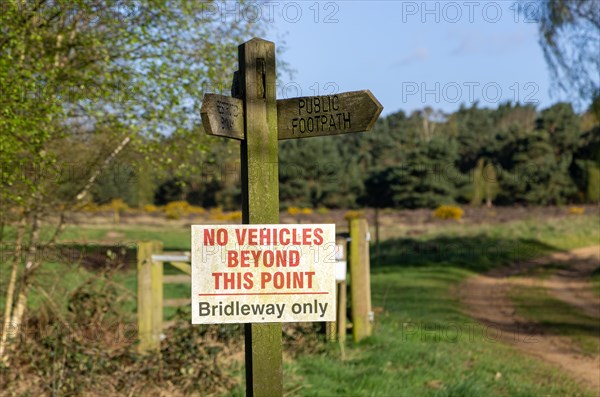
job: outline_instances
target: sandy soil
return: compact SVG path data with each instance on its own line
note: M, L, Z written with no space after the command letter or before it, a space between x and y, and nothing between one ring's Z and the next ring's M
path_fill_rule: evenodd
M468 314L487 326L494 327L499 339L514 346L528 354L533 355L557 366L600 396L600 355L583 355L568 337L554 334L535 323L516 315L514 306L508 296L511 287L516 285L541 286L548 289L553 296L569 304L589 316L600 320L600 298L591 292L586 280L596 267L600 266L600 246L594 246L563 253L559 253L532 261L517 263L511 266L494 270L484 275L479 275L469 278L457 290L457 294L464 304ZM543 279L527 276L543 266L562 264L561 269L555 272L550 278Z

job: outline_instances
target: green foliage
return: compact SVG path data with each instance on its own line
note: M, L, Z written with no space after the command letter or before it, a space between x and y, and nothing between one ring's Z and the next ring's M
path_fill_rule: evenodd
M510 156L507 165L500 178L500 182L502 189L502 201L510 202L547 205L548 204L563 204L573 198L577 190L575 185L569 174L569 168L572 162L572 153L557 155L547 132L542 130L518 133L516 139L505 146L504 151L510 151Z
M539 32L540 44L551 73L553 85L577 100L586 100L597 98L600 93L600 83L598 79L598 71L600 67L600 61L598 57L598 31L600 24L600 17L596 1L548 0L543 0L536 4L534 13ZM518 8L524 18L531 18L532 9L523 1Z
M572 104L564 103L558 103L548 108L541 111L538 122L541 128L548 132L549 138L552 142L557 154L571 153L577 149L579 145L581 135L579 118L573 110Z
M123 200L130 206L137 206L137 187L136 180L137 174L133 168L127 163L118 162L110 165L99 177L91 191L94 202L101 204L109 203L110 201L118 198Z
M355 206L357 197L362 191L362 178L360 167L350 162L345 162L346 156L341 152L345 145L336 141L347 137L328 137L324 138L289 140L280 144L279 157L280 205L284 208L291 206L311 207L326 206L330 208Z
M192 1L172 2L145 0L125 3L118 0L59 0L53 1L2 1L0 52L0 132L3 204L9 206L40 207L40 202L71 205L90 179L101 184L94 192L97 202L106 202L118 196L132 205L143 205L150 201L150 180L145 180L150 162L156 173L166 171L178 177L172 168L175 156L186 161L207 147L205 137L199 133L200 114L190 109L198 109L203 92L227 91L237 59L236 46L252 35L260 35L265 28L263 19L250 22L245 19L232 23L205 17L205 7ZM115 177L114 169L103 170L109 175L93 177L108 156L126 136L131 138L132 164L141 163L140 167L130 166L126 173L137 175L130 185ZM185 168L190 174L198 170L198 162L189 161ZM64 172L65 163L70 163L77 173ZM57 173L67 177L49 178L48 172Z
M397 206L405 208L432 208L442 204L447 204L455 202L457 180L462 177L454 165L457 155L455 141L437 137L424 144L415 147L407 154L406 161L393 169L391 177L391 187L393 194L393 201Z
M389 208L393 206L393 193L391 189L391 185L393 172L393 168L376 168L370 172L365 181L365 192L363 196L359 198L359 203L363 204L369 207L378 208Z
M112 164L94 180L93 201L102 204L119 197L133 207L183 200L195 205L235 210L240 208L239 154L237 143L204 135L197 110L203 92L227 92L236 66L236 45L265 31L264 21L229 23L202 17L203 7L190 0L175 3L145 0L123 6L123 1L58 1L3 2L0 18L0 84L2 88L0 134L3 204L10 207L36 208L69 205L124 137L133 139L117 164ZM473 202L535 204L598 200L596 167L582 161L597 160L598 120L581 122L600 107L598 100L586 114L577 115L570 104L560 103L539 111L534 107L507 103L492 109L462 106L451 115L427 107L409 114L399 111L379 120L370 133L285 141L280 144L280 201L282 209L290 206L343 208L396 206L400 208L435 207L442 204ZM566 54L560 51L564 28L585 27L597 17L584 2L543 1L540 27L547 51L557 67L566 66L555 60ZM498 184L481 184L482 166L477 162L484 158L483 170L497 173ZM75 159L75 173L64 172L60 159ZM598 88L588 84L584 86L586 94Z

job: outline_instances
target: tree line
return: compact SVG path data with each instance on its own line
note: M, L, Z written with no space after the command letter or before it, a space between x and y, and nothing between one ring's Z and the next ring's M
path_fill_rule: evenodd
M283 209L290 206L340 208L354 208L364 206L383 208L432 208L443 204L502 205L543 205L577 203L598 203L600 195L600 128L598 122L598 108L600 101L596 101L585 113L577 114L569 103L559 103L538 111L534 106L506 103L494 109L463 105L455 112L447 114L428 108L410 113L399 111L380 119L370 133L280 142L279 159L280 201ZM135 167L123 166L123 162L115 162L112 172L106 172L93 189L94 200L101 204L117 197L124 198L132 207L147 204L163 205L171 201L186 200L192 204L207 207L239 208L240 191L238 143L215 139L198 130L195 140L207 149L202 154L191 156L176 152L166 167L152 167L152 161L135 162ZM166 137L165 147L173 148L191 141L173 142L179 137ZM272 177L268 166L264 177Z

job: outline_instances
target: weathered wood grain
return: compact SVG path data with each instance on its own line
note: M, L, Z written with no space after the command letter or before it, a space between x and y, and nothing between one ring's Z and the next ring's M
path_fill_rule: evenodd
M384 108L368 89L331 95L305 97L277 100L278 140L343 134L370 130Z
M202 123L207 134L241 140L245 138L244 129L243 100L216 94L205 94L203 97L202 106L200 110Z
M279 224L278 150L277 133L277 111L275 93L275 45L271 42L255 38L239 46L239 79L245 107L244 111L246 138L241 143L242 195L242 219L244 224ZM246 396L253 397L283 396L281 323L277 323L245 324Z

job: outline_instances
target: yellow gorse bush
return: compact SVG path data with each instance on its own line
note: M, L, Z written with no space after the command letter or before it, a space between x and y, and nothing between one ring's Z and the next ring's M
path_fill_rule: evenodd
M167 204L164 208L164 213L168 219L180 219L190 214L196 214L194 215L203 214L207 211L204 208L196 206L191 205L186 201L175 201Z
M143 212L154 213L159 211L159 208L156 206L152 204L147 204L142 207Z
M191 205L189 205L188 207L188 211L190 214L201 215L199 214L203 214L207 211L202 207Z
M210 218L214 220L223 221L240 221L242 218L242 211L223 212L221 208L217 207L210 210Z
M288 207L287 211L289 215L293 216L302 215L311 215L313 212L312 208L293 207L292 205L292 207Z
M227 220L234 221L240 221L242 218L242 211L232 211L227 214Z
M164 213L168 219L173 219L177 220L189 214L190 204L185 201L176 201L170 202L164 207Z
M442 219L446 220L447 219L459 220L463 217L464 212L460 207L448 205L442 205L435 209L433 216L438 219Z
M97 204L93 202L89 202L80 207L80 210L86 212L96 212L100 210L100 208Z
M573 207L569 207L568 212L569 214L576 215L580 215L585 213L585 208L583 207L579 207L571 206Z

